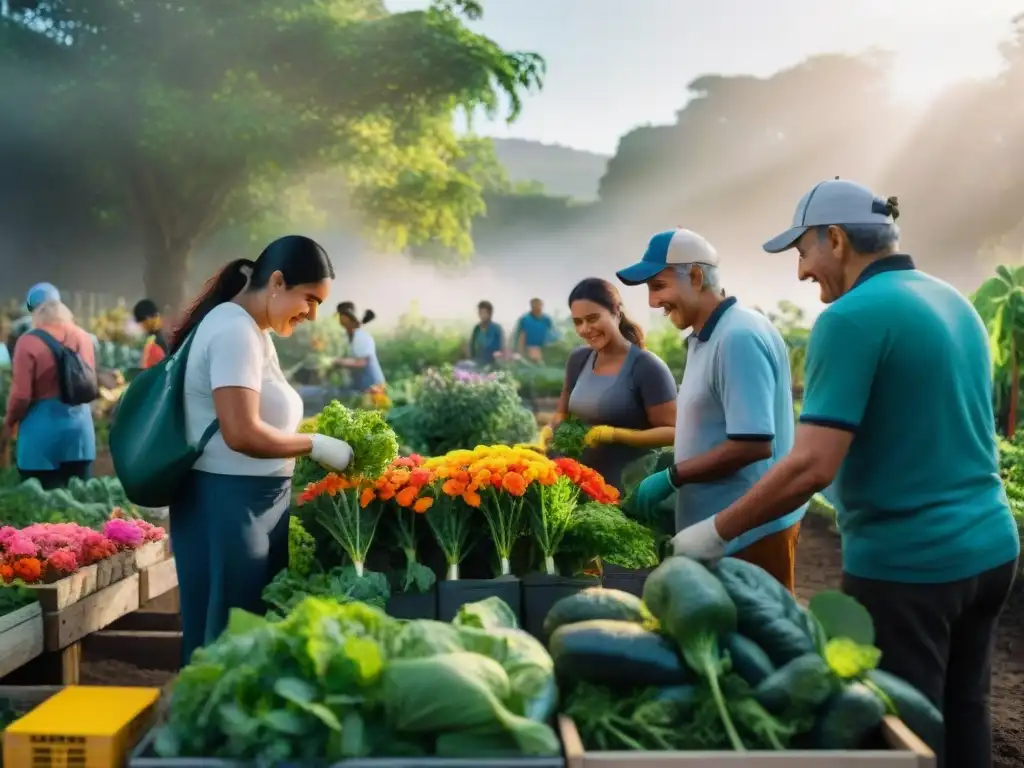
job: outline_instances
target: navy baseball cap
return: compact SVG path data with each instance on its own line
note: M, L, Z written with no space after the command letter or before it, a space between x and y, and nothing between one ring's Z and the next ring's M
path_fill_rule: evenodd
M29 312L33 312L37 308L44 303L51 301L60 301L60 294L58 289L54 285L44 282L32 286L29 290L26 297L26 308Z
M820 182L802 197L797 205L791 227L763 244L763 249L770 253L779 253L790 249L803 234L813 227L836 225L894 224L891 206L865 186L837 178Z
M656 234L651 238L641 261L615 273L619 280L626 285L633 286L644 284L668 266L695 263L717 266L718 262L717 252L705 238L695 232L680 228Z

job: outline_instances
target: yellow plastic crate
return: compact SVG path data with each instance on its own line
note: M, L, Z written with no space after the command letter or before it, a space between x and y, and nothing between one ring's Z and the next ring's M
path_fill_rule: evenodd
M120 768L125 764L127 755L155 719L160 690L152 688L78 686L68 686L28 714L11 724L3 733L3 765L10 768Z

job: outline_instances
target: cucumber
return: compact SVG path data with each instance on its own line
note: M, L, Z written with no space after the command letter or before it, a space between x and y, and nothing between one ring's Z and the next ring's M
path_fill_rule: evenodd
M822 657L814 653L809 653L794 659L766 677L755 689L755 699L764 709L773 714L780 714L786 711L813 712L838 690L839 682Z
M691 715L696 709L701 699L701 694L696 685L677 685L666 687L658 688L653 698L654 702L671 704L675 707L677 716L682 717Z
M550 637L549 648L558 678L570 682L587 682L612 688L636 688L648 686L672 686L693 682L694 676L682 661L673 642L664 636L648 631L634 623L610 620L593 620L561 626Z
M650 625L652 618L650 613L639 598L624 591L599 587L591 587L561 599L552 606L544 621L543 632L548 637L561 626L591 620L615 620Z
M881 724L885 713L884 704L878 696L862 683L854 683L829 699L824 708L815 730L815 746L822 749L837 750L854 750L862 748Z
M937 754L941 753L944 741L944 724L942 714L932 702L914 687L901 678L881 670L870 670L867 675L868 680L875 685L889 698L896 710L897 715L910 730L930 747Z
M775 668L767 654L757 643L738 633L729 633L723 637L722 643L731 660L732 669L752 687L756 687L766 678L774 672Z

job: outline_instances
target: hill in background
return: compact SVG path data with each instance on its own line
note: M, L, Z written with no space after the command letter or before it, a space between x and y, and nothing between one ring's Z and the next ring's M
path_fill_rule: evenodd
M536 181L542 184L547 194L558 197L566 196L583 201L597 200L599 181L604 174L609 157L560 145L551 145L524 139L502 139L494 138L493 143L497 157L505 168L511 181L516 182Z

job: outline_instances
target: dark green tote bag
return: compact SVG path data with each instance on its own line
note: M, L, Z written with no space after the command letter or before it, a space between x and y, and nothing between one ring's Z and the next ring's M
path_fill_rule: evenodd
M152 367L140 372L129 385L118 404L109 435L109 446L115 470L129 500L140 507L168 507L179 490L185 477L219 428L218 420L213 420L195 447L187 441L184 406L184 387L187 360L194 335L194 330L181 348Z

